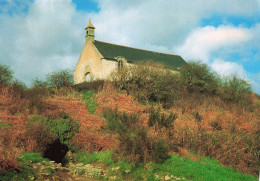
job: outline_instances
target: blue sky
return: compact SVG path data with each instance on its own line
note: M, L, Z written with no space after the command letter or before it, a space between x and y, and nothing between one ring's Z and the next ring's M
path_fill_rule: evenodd
M260 93L260 0L251 0L247 1L241 0L213 0L209 1L201 0L192 1L188 0L142 0L58 0L0 0L0 63L8 65L15 70L15 76L29 85L34 78L44 79L46 74L65 68L74 69L84 44L84 29L90 17L95 28L95 38L102 41L156 51L181 55L186 61L199 60L209 65L213 70L222 75L236 74L251 82L254 91Z

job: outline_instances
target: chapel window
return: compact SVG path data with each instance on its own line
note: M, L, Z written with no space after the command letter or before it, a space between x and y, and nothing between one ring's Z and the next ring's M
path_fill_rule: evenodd
M88 71L88 73L86 73L85 78L86 78L86 82L90 82L91 80L91 75Z
M121 71L123 67L123 62L124 61L120 60L118 62L118 70Z

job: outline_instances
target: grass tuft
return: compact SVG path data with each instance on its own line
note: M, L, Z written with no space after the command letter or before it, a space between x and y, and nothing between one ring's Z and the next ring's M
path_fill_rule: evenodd
M95 92L93 91L86 91L84 94L84 99L86 104L88 108L88 111L92 114L96 113L95 112L95 110L97 106L97 104L94 99Z

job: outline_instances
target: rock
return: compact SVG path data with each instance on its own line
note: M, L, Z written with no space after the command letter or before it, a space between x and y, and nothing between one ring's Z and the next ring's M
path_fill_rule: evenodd
M166 175L164 179L166 180L166 181L171 179L171 177L167 175Z
M155 174L156 179L159 179L159 175Z
M111 176L110 175L109 180L113 181L111 180L116 180L117 177L115 176Z
M125 173L128 173L132 170L125 170Z
M81 163L77 163L76 166L79 167L83 166L85 164Z
M115 167L111 169L114 173L115 172L121 168L119 167Z

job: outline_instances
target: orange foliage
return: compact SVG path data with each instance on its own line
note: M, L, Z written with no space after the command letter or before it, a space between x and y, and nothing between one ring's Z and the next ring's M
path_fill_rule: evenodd
M117 108L119 112L134 113L138 114L142 113L147 112L148 108L144 106L140 106L140 105L132 96L124 94L121 94L117 92L111 83L105 83L103 89L97 93L99 94L96 95L96 99L98 106L96 112L97 114L102 113L102 110L105 109L115 109Z

